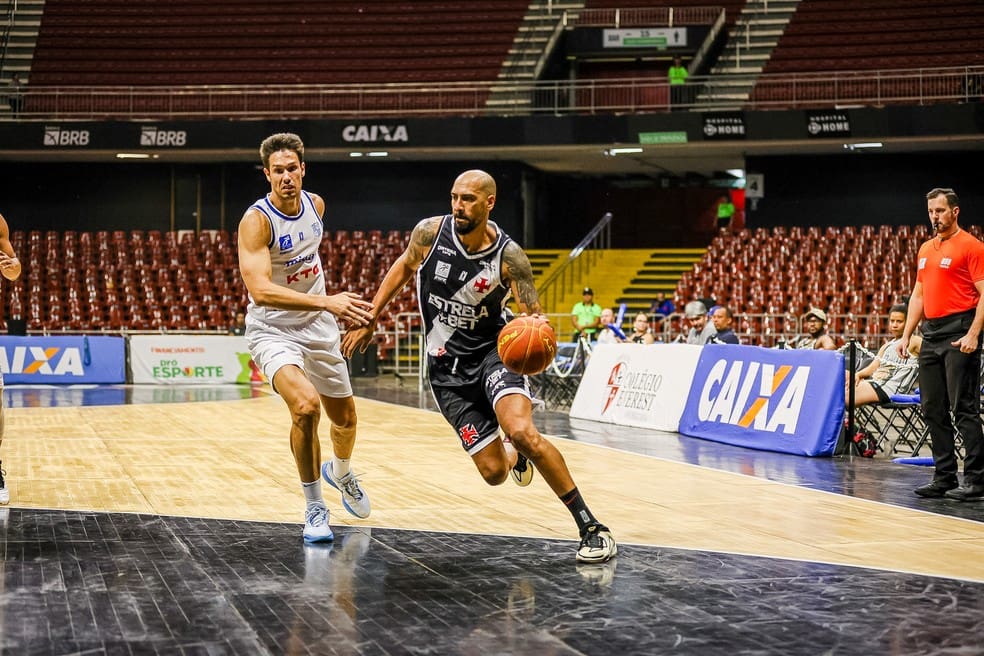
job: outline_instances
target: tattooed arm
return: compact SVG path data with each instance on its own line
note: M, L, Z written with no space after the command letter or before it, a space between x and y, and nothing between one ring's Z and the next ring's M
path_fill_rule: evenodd
M502 276L504 281L508 281L514 297L521 312L527 314L540 314L542 310L534 283L531 265L527 256L520 246L514 242L509 242L503 250L503 269Z
M397 259L384 276L373 298L372 320L369 326L357 328L346 332L342 340L341 351L348 358L358 348L362 353L370 342L378 319L386 305L403 289L423 262L435 240L443 217L438 216L425 219L418 223L412 232L407 248Z

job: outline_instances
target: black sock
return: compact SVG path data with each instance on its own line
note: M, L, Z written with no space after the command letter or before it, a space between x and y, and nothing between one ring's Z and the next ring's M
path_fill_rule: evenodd
M569 492L560 497L560 499L570 511L578 526L579 534L583 534L587 527L599 523L590 511L580 494L579 490L575 487Z

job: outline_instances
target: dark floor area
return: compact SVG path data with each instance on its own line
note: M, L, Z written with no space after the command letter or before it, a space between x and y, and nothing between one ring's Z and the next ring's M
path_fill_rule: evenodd
M8 654L576 654L773 654L974 653L984 632L984 585L882 571L628 545L614 563L578 567L573 560L573 542L388 530L339 528L334 545L304 546L297 526L149 516L9 509L3 515L2 648Z

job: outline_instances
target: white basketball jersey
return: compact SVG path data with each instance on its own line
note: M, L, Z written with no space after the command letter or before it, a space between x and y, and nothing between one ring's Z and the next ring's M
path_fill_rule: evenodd
M301 191L301 211L295 216L287 216L276 209L267 196L256 201L252 206L266 216L270 225L272 237L269 244L272 266L272 282L301 293L325 296L325 279L319 252L319 248L323 231L322 220L309 193ZM317 311L312 312L276 309L256 305L250 295L248 310L250 316L268 325L280 326L301 325L323 313Z

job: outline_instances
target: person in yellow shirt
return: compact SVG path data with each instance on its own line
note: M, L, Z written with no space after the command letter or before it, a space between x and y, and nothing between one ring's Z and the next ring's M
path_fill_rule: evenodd
M680 56L675 56L673 60L673 64L668 70L668 80L670 87L671 101L671 105L679 105L684 103L686 99L686 85L689 74L688 69L684 67Z

